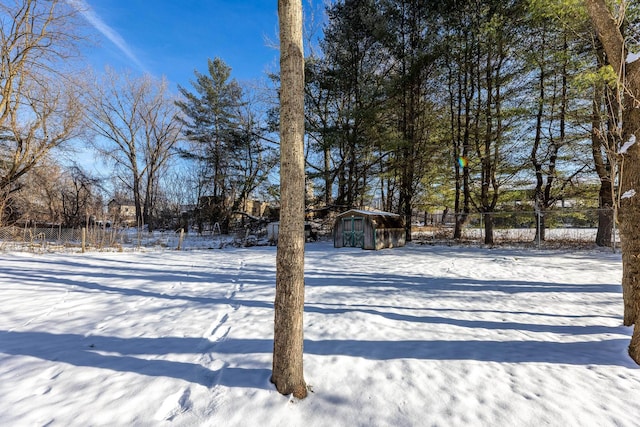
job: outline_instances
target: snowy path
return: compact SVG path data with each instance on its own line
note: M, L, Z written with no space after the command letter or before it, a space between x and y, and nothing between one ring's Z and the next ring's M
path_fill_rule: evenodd
M640 370L625 355L631 328L621 327L620 256L606 253L530 252L413 246L386 251L336 250L324 243L307 245L305 328L305 377L315 392L302 402L277 394L270 383L276 248L260 248L186 252L55 254L0 254L0 425L17 426L155 425L366 426L515 426L634 426L640 413Z

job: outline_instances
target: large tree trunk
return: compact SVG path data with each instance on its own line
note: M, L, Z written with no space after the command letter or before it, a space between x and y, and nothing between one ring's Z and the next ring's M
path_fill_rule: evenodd
M274 335L273 368L271 380L279 392L286 395L290 394L301 399L307 396L307 390L303 375L303 321L304 299L304 206L305 186L303 145L304 131L304 61L302 41L302 0L278 0L278 9L280 26L281 84L280 104L281 162L280 178L281 190L281 207L277 259Z
M629 355L640 365L640 326L638 320L640 313L640 226L640 154L640 142L627 147L626 152L620 154L620 204L618 217L620 228L622 247L623 275L622 282L624 305L624 324L628 326L636 324L629 348ZM607 7L605 0L585 0L588 11L606 53L608 61L618 75L624 92L622 110L622 141L626 145L640 136L640 109L636 107L640 101L640 60L625 64L627 51L624 38L616 21Z

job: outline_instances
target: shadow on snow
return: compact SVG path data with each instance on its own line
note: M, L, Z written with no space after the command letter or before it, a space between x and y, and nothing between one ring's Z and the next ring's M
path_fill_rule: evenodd
M200 354L205 350L215 355L235 354L270 353L274 345L271 339L229 339L214 344L203 338L164 337L160 338L125 338L32 332L0 331L0 353L27 356L79 366L134 373L154 377L170 377L209 387L219 384L230 387L245 387L269 389L270 369L231 366L226 361L220 369L212 370L197 363L160 359L156 357L171 354ZM344 356L375 360L412 359L447 361L474 361L504 363L545 363L575 365L616 365L634 369L638 367L626 356L628 340L621 338L584 342L517 341L424 340L389 341L351 340L305 340L304 354L324 356Z
M0 331L0 353L35 357L39 359L65 363L82 367L89 367L121 372L129 372L152 377L169 377L179 379L209 387L219 384L230 387L270 388L269 380L271 373L270 369L262 368L231 367L226 361L220 369L212 370L198 363L161 359L156 357L171 354L200 354L214 343L202 338L163 337L159 338L123 338L103 336L86 336L74 334L57 334L42 332L30 332Z
M383 317L394 321L428 324L445 324L468 328L504 329L572 335L607 334L613 338L577 342L468 340L353 340L349 339L305 340L305 354L321 356L344 356L375 360L412 359L445 361L466 360L502 363L543 363L581 365L617 365L636 369L636 365L627 357L628 331L622 327L554 325L462 319L401 313L415 308L307 303L304 311L320 315L337 315L354 312ZM232 366L225 360L221 369L213 370L198 363L170 360L168 355L210 353L214 356L233 354L272 353L273 343L270 339L228 339L213 343L206 339L189 337L132 338L25 331L0 331L0 352L9 355L19 355L83 366L157 377L171 377L210 387L219 384L231 387L273 388L269 383L270 369ZM101 260L111 268L106 268L99 259L93 259L97 263L51 262L59 268L48 273L19 267L19 259L0 273L14 283L28 283L56 288L62 291L114 294L130 297L154 298L210 305L232 304L237 307L247 307L273 310L273 302L224 296L225 286L198 289L198 295L188 295L178 290L173 293L157 292L152 289L156 283L216 284L231 285L239 279L247 285L274 286L276 269L252 269L238 277L237 267L227 266L212 270L200 267L190 271L185 257L184 271L163 272L160 258L153 266L140 267L111 259ZM377 294L379 300L384 300L383 293L413 292L426 299L447 296L452 292L464 292L472 296L478 292L497 292L505 294L551 292L620 294L620 286L616 284L572 284L500 280L486 280L403 275L379 272L368 274L341 274L311 271L307 278L306 287L320 290L330 286L349 287L348 291ZM145 280L136 289L99 283L105 279L110 281ZM543 316L588 317L556 314L524 313ZM65 271L65 265L83 270L77 273ZM369 253L349 252L350 257L363 257Z

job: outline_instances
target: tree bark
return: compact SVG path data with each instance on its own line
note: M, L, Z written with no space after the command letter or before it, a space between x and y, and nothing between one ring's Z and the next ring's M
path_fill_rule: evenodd
M598 226L595 243L599 246L604 247L611 247L613 243L613 233L612 235L614 221L613 208L613 190L611 182L609 179L602 178L600 186L599 195Z
M280 55L281 77L280 111L281 157L280 183L281 187L281 212L276 264L276 290L275 305L273 367L271 380L275 385L278 392L301 399L306 397L307 389L303 374L303 321L304 299L304 209L305 186L303 145L304 133L304 61L302 41L302 0L278 0L278 10L280 29Z
M640 329L638 318L640 311L640 229L638 225L640 221L640 143L634 143L625 153L620 153L620 203L618 219L620 226L622 249L623 275L622 282L624 305L624 324L628 326L636 324L629 348L629 355L640 365ZM608 62L617 74L623 91L622 104L622 144L640 136L640 84L640 59L626 64L627 50L624 37L615 19L606 4L605 0L584 0L587 9L607 56Z
M490 213L484 215L484 243L487 245L494 245L494 220L493 215Z
M592 128L591 133L592 151L595 169L600 181L598 212L598 228L595 243L599 246L613 246L612 235L614 220L614 194L612 180L613 168L611 158L615 142L611 140L612 130L604 128L605 124L601 112L602 107L607 109L611 115L615 117L615 105L612 109L611 103L605 95L610 90L604 83L598 82L594 89L594 96L592 104ZM603 66L607 63L603 49L600 45L597 49L598 66ZM611 118L605 123L610 124Z

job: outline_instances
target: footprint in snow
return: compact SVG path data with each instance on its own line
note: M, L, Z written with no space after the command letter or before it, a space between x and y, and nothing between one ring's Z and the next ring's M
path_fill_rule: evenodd
M230 330L230 326L224 324L227 322L229 316L227 312L223 314L219 315L215 322L211 326L205 335L205 337L209 339L209 341L215 342L224 340L228 334Z
M39 376L41 378L48 380L54 380L60 376L64 370L59 367L55 366L50 368L49 368L42 372Z
M175 393L169 396L165 399L155 415L155 419L159 421L165 420L168 421L172 421L177 416L185 412L191 408L192 404L190 400L190 387Z
M33 392L37 395L43 395L48 394L51 390L52 388L49 386L45 386L47 385L39 387Z

